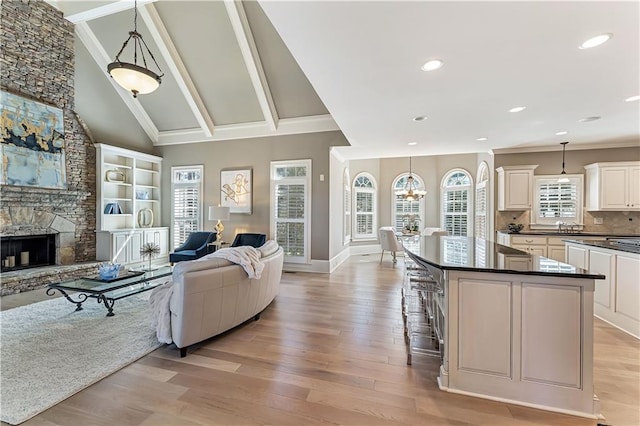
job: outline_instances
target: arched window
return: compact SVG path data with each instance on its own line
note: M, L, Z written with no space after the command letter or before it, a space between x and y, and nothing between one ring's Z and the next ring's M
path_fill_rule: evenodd
M360 173L355 178L353 184L353 200L354 208L353 235L353 240L376 239L377 219L377 192L374 177L367 173Z
M487 239L488 228L487 215L487 193L489 182L489 177L488 166L486 162L482 162L478 169L475 190L475 236L479 238Z
M442 227L447 230L449 235L454 236L465 236L470 235L471 227L471 218L472 210L471 197L472 179L467 171L460 169L456 169L447 173L443 179L441 188L442 198Z
M396 230L400 232L407 226L418 231L420 231L424 225L424 199L408 201L401 195L396 194L396 192L405 189L407 185L407 180L410 173L405 173L400 175L394 180L392 190L393 207L392 216L392 223ZM415 185L417 189L424 190L424 181L416 173L411 173Z
M352 223L351 214L352 209L351 202L351 193L350 176L349 169L345 167L343 174L343 204L344 212L343 223L344 237L343 244L346 245L351 241L351 227Z

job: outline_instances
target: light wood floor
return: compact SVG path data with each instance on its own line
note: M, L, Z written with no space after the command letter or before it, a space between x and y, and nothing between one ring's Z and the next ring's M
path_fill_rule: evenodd
M382 266L378 264L379 256L355 256L332 274L284 273L279 295L258 322L251 322L191 349L187 357L181 359L175 348L165 346L75 395L22 425L134 425L259 424L295 425L322 424L376 425L381 424L454 425L596 425L596 421L442 392L436 387L437 362L433 358L414 356L412 367L406 365L400 308L401 259L394 269L386 257ZM619 426L640 426L640 353L638 341L597 319L595 334L595 386L606 419L602 423ZM20 304L19 297L2 297L3 309ZM23 295L28 304L40 296ZM52 366L59 366L64 360L52 360Z

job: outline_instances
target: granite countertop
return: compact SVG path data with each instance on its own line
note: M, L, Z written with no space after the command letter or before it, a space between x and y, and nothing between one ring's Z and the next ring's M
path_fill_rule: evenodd
M548 236L569 237L586 236L609 237L633 237L640 238L640 234L628 233L602 232L592 232L588 231L572 232L543 231L522 231L518 233L511 233L507 230L497 230L499 232L511 235L541 235Z
M532 255L514 248L505 246L483 239L472 237L433 236L420 236L419 248L405 248L406 252L418 263L428 267L427 265L443 270L456 270L486 272L583 278L605 279L604 275L590 273L580 268L540 256Z
M640 254L640 246L636 246L630 245L620 244L615 241L605 240L607 241L587 240L574 240L568 239L567 242L602 248L620 251L628 253Z

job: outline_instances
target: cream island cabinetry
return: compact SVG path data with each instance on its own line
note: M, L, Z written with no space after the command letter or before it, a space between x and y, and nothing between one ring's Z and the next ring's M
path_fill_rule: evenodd
M567 241L567 263L605 276L605 280L596 285L594 296L594 315L622 330L640 339L640 283L638 279L640 272L640 250L633 252L621 250L609 241L597 241L588 240L584 241Z
M122 148L96 143L96 178L97 184L96 207L96 260L111 261L126 264L139 263L145 261L140 254L140 250L144 243L152 242L160 246L160 254L153 259L162 262L167 260L169 235L168 228L160 226L161 176L161 168L162 158Z
M420 237L420 247L404 248L409 257L432 274L440 290L442 300L439 315L443 320L436 323L441 335L441 363L437 382L441 390L591 418L599 416L599 403L594 394L593 379L593 290L604 277L566 264L530 254L485 240L468 237Z
M564 262L566 258L565 249L565 240L572 239L606 240L606 237L568 235L558 234L549 235L535 234L510 234L506 232L497 231L497 243L518 249L532 255L543 256L557 261Z
M601 211L605 210L620 211L640 211L640 161L630 161L628 162L619 162L597 163L586 165L586 209L592 211Z

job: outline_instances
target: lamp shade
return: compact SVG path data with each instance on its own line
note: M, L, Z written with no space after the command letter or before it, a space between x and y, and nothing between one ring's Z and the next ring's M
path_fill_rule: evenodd
M158 88L161 82L161 78L151 71L138 65L122 62L114 62L108 65L108 70L110 74L119 85L129 91L135 94L147 94L152 92Z
M210 221L221 220L230 220L230 208L222 206L210 206L209 209L208 218Z

